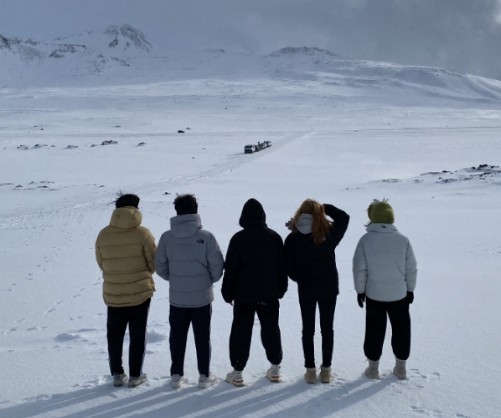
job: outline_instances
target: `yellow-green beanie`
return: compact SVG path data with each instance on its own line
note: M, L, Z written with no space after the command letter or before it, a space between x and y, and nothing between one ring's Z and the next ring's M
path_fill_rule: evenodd
M390 204L386 200L380 201L375 199L367 209L369 219L373 223L377 223L394 224L394 213L392 208Z

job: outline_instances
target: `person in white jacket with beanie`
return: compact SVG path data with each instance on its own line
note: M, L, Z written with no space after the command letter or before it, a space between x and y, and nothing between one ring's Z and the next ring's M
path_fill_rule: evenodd
M406 361L410 355L411 337L411 322L409 310L409 305L414 301L414 290L416 285L417 265L413 250L408 238L399 232L394 225L394 213L392 208L386 200L374 200L368 208L368 214L370 222L367 226L367 231L358 242L353 259L353 275L358 304L362 308L366 302L366 321L364 347L364 352L369 362L369 366L365 372L368 377L374 379L379 379L379 362L382 352L388 317L392 328L392 335L391 344L396 361L393 373L400 379L406 379Z

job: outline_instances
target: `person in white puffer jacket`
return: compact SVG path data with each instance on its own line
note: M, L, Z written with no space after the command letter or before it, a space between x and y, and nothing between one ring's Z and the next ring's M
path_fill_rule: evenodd
M357 300L360 307L366 302L366 322L364 346L364 352L369 362L369 366L365 372L368 377L374 379L379 379L379 362L382 352L388 317L392 328L392 337L391 342L396 361L393 373L400 379L406 379L406 361L410 355L411 337L411 324L409 306L413 301L417 275L417 265L413 250L408 238L399 232L394 225L394 213L392 208L386 200L374 200L368 208L368 214L370 222L367 226L367 231L358 242L353 259L353 270L354 284L357 295Z

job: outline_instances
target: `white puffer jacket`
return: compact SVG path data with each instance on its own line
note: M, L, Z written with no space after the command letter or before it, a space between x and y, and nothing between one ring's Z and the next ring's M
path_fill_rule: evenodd
M367 228L367 233L362 236L356 248L353 260L353 273L355 289L358 294L365 293L368 298L378 301L388 302L400 300L406 297L407 291L414 291L416 285L417 271L417 263L409 239L398 231L394 225L390 224L370 223Z

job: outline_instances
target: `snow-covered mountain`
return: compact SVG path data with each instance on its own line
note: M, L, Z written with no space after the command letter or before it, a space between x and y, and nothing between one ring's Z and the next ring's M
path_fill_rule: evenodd
M331 94L353 97L363 95L365 100L377 100L378 96L387 99L392 96L399 100L406 97L412 102L424 97L460 101L464 100L491 101L501 100L501 85L500 81L432 67L402 65L390 63L351 59L321 48L302 46L285 47L264 55L229 52L223 49L207 49L200 51L174 51L170 53L158 52L157 46L147 38L141 30L130 25L109 25L104 30L89 30L71 37L60 37L50 42L28 39L24 40L0 36L0 57L4 65L0 69L3 87L58 85L82 85L99 82L102 75L106 80L113 79L118 83L127 83L133 80L170 80L194 78L246 80L260 78L290 82L313 83L319 96Z
M496 0L381 0L376 2L368 0L296 0L280 1L258 0L212 0L208 3L197 0L151 0L135 1L113 0L73 0L69 2L58 0L0 0L0 34L7 38L33 39L39 42L50 42L54 39L92 31L101 32L110 26L128 24L141 30L158 53L179 50L189 51L211 49L223 49L227 51L263 55L291 46L309 46L329 50L350 58L443 68L457 72L501 79L501 62L499 58L499 47L501 43L500 2ZM73 39L70 43L88 43Z
M99 73L118 66L129 66L131 57L143 56L151 51L152 46L141 31L127 24L121 25L111 25L101 31L90 30L72 37L59 37L50 42L30 39L9 38L0 34L0 58L3 64L3 70L0 70L4 81L21 78L26 74L30 72L35 80L38 72L43 80L48 68L57 69L55 78Z

